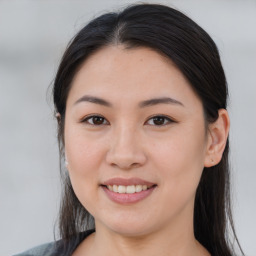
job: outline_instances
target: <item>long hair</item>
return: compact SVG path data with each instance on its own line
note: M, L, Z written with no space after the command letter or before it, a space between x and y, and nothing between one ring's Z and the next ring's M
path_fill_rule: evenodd
M64 54L55 78L53 93L55 110L61 114L58 126L58 136L61 160L63 158L65 142L63 137L66 102L73 78L84 61L96 51L106 46L121 44L127 48L148 47L171 59L187 79L194 91L202 101L204 111L206 127L210 123L216 121L218 117L218 110L222 108L226 109L228 93L226 80L217 47L209 35L191 19L175 9L159 4L137 4L126 7L123 11L104 14L94 19L82 29L78 33L71 41ZM242 250L237 239L232 219L230 199L230 179L228 159L229 144L228 140L220 164L209 168L204 168L196 193L194 209L194 236L213 256L228 256L235 255L228 233L230 229L243 255ZM59 218L59 230L61 238L67 241L80 232L94 227L93 218L81 204L74 193L68 174L63 170L62 174L64 187Z

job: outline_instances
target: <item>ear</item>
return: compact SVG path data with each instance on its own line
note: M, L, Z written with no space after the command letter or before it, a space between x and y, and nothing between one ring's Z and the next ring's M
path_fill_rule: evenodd
M230 121L229 116L227 110L221 108L218 112L219 116L217 120L213 123L209 124L208 131L208 139L207 144L206 155L204 165L206 167L211 167L218 164L221 160L223 152L225 148L228 136L230 125Z
M68 163L69 165L68 161L67 156L65 151L65 166L68 170Z

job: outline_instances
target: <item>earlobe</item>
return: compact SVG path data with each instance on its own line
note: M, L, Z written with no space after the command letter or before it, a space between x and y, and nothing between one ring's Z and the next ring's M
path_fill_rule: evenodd
M64 158L65 163L65 167L68 168L68 163L69 165L66 153L65 154L65 160Z
M221 160L223 152L225 148L228 136L230 124L229 116L227 110L223 109L218 110L219 115L218 119L213 123L209 124L208 139L205 161L204 166L207 167L211 167L218 164Z
M65 158L65 165L67 169L68 166L68 162Z

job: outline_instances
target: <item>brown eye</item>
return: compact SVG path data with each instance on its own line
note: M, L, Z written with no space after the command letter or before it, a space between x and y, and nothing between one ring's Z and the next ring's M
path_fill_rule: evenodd
M149 125L159 126L163 126L170 123L175 122L169 118L165 116L155 116L152 118L148 120L150 121L147 121L151 124Z
M97 126L105 124L107 124L103 122L106 121L104 117L95 115L93 116L91 116L86 118L81 122L88 123L91 125L95 125Z

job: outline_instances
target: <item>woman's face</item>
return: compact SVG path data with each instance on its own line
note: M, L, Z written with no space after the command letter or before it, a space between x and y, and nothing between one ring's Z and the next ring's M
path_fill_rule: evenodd
M202 104L200 100L191 88L188 82L172 62L151 49L146 48L126 49L120 46L109 46L100 50L86 60L79 70L74 79L67 101L64 137L66 154L71 182L76 195L82 204L95 218L96 227L127 235L141 235L170 227L179 229L183 225L188 228L192 225L194 200L195 194L205 162L208 139L205 127Z

